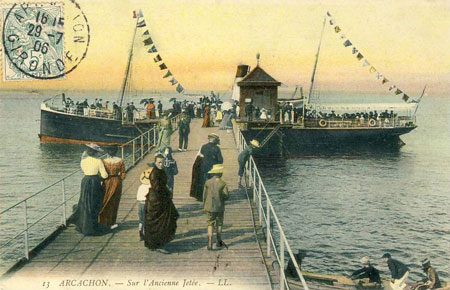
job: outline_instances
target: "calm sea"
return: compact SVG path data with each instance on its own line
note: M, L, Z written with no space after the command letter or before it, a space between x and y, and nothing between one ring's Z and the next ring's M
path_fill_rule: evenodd
M379 258L386 251L410 266L414 278L418 278L420 273L419 261L424 257L429 257L444 280L449 280L450 234L450 126L450 104L442 97L430 96L423 99L417 114L419 128L401 138L406 144L397 152L364 152L325 154L258 160L260 169L292 248L306 250L308 255L303 265L305 270L322 273L346 274L359 267L359 259L366 255L370 256L377 267L387 276L388 271ZM38 136L40 123L40 102L55 93L31 93L23 94L0 92L0 137L2 144L0 152L0 210L3 210L35 192L79 169L79 162L84 146L40 144ZM28 202L29 225L62 202L62 189L60 183ZM0 245L19 232L23 225L24 210L21 206L0 217L1 236ZM13 252L0 248L0 261L14 261L24 248L20 235ZM111 102L115 101L117 93L111 94L81 93L69 96L75 100L102 98ZM66 180L66 192L68 196L78 191L80 177L78 173ZM43 220L49 233L61 218L62 213L58 210ZM35 244L45 235L40 227L29 231ZM352 98L336 95L329 102L348 101ZM170 96L165 96L162 101L167 108ZM362 97L363 101L373 101L373 97ZM139 98L134 98L135 104L139 104ZM78 201L76 195L71 203Z

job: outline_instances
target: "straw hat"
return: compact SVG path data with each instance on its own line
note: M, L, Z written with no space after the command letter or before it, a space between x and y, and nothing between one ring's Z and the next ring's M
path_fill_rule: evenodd
M103 153L104 151L100 146L94 143L90 143L86 144L86 146L96 151Z
M212 133L208 135L208 139L216 139L214 140L218 143L216 144L220 144L220 138L217 134L213 133Z
M370 262L370 260L368 256L365 256L361 258L360 261L363 265L368 265Z
M141 173L140 178L140 182L144 184L150 184L150 175L153 170L153 168L150 168L145 170Z
M214 167L207 173L212 174L219 173L223 173L224 169L223 165L221 164L216 164L212 166Z
M431 264L430 260L427 258L426 258L421 261L422 267L423 268L425 269L426 268L430 266Z
M259 148L260 146L260 144L257 140L253 139L252 141L251 139L250 145L252 145L254 147Z

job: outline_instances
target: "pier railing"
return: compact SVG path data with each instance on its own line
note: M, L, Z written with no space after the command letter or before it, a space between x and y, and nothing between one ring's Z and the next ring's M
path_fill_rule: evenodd
M30 253L44 241L56 233L62 228L66 227L68 220L72 214L73 207L78 203L78 199L80 192L80 183L83 176L81 169L78 169L24 199L5 209L0 212L0 229L6 225L17 224L20 228L20 222L23 226L14 233L7 235L3 235L6 239L0 242L0 276L5 273L10 269L19 261L30 258ZM127 171L133 167L148 154L157 143L159 134L159 126L154 127L126 143L121 146L121 155L124 160ZM180 116L178 115L170 119L174 130L178 128ZM54 201L60 199L55 203L49 204L49 200ZM45 200L36 198L45 195ZM37 226L42 225L44 229Z
M291 259L293 263L304 289L308 290L309 289L289 244L283 229L273 206L253 157L251 155L249 161L246 165L244 178L248 179L250 187L253 193L253 201L258 213L258 219L259 225L266 229L267 256L270 257L274 255L279 267L279 290L290 289L285 273L286 257L287 260ZM233 120L233 131L238 151L241 152L247 147L246 141L238 125ZM278 235L278 246L276 242L276 235ZM284 256L287 251L288 257Z

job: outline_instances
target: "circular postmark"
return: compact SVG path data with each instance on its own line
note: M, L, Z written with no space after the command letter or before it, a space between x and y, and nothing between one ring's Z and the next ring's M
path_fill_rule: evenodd
M90 30L87 19L79 4L72 0L66 0L62 2L26 2L13 5L2 10L3 24L2 40L5 54L9 61L9 66L13 71L17 71L26 76L36 79L54 79L61 78L74 70L86 56L90 40Z

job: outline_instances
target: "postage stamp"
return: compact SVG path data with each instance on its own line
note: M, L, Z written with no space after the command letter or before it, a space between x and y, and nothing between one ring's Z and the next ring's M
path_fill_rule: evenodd
M86 17L78 4L73 0L62 2L45 2L15 3L9 6L3 6L1 11L2 23L2 40L4 53L3 66L3 81L17 81L37 79L54 79L63 78L77 67L86 55L89 44L89 26Z

